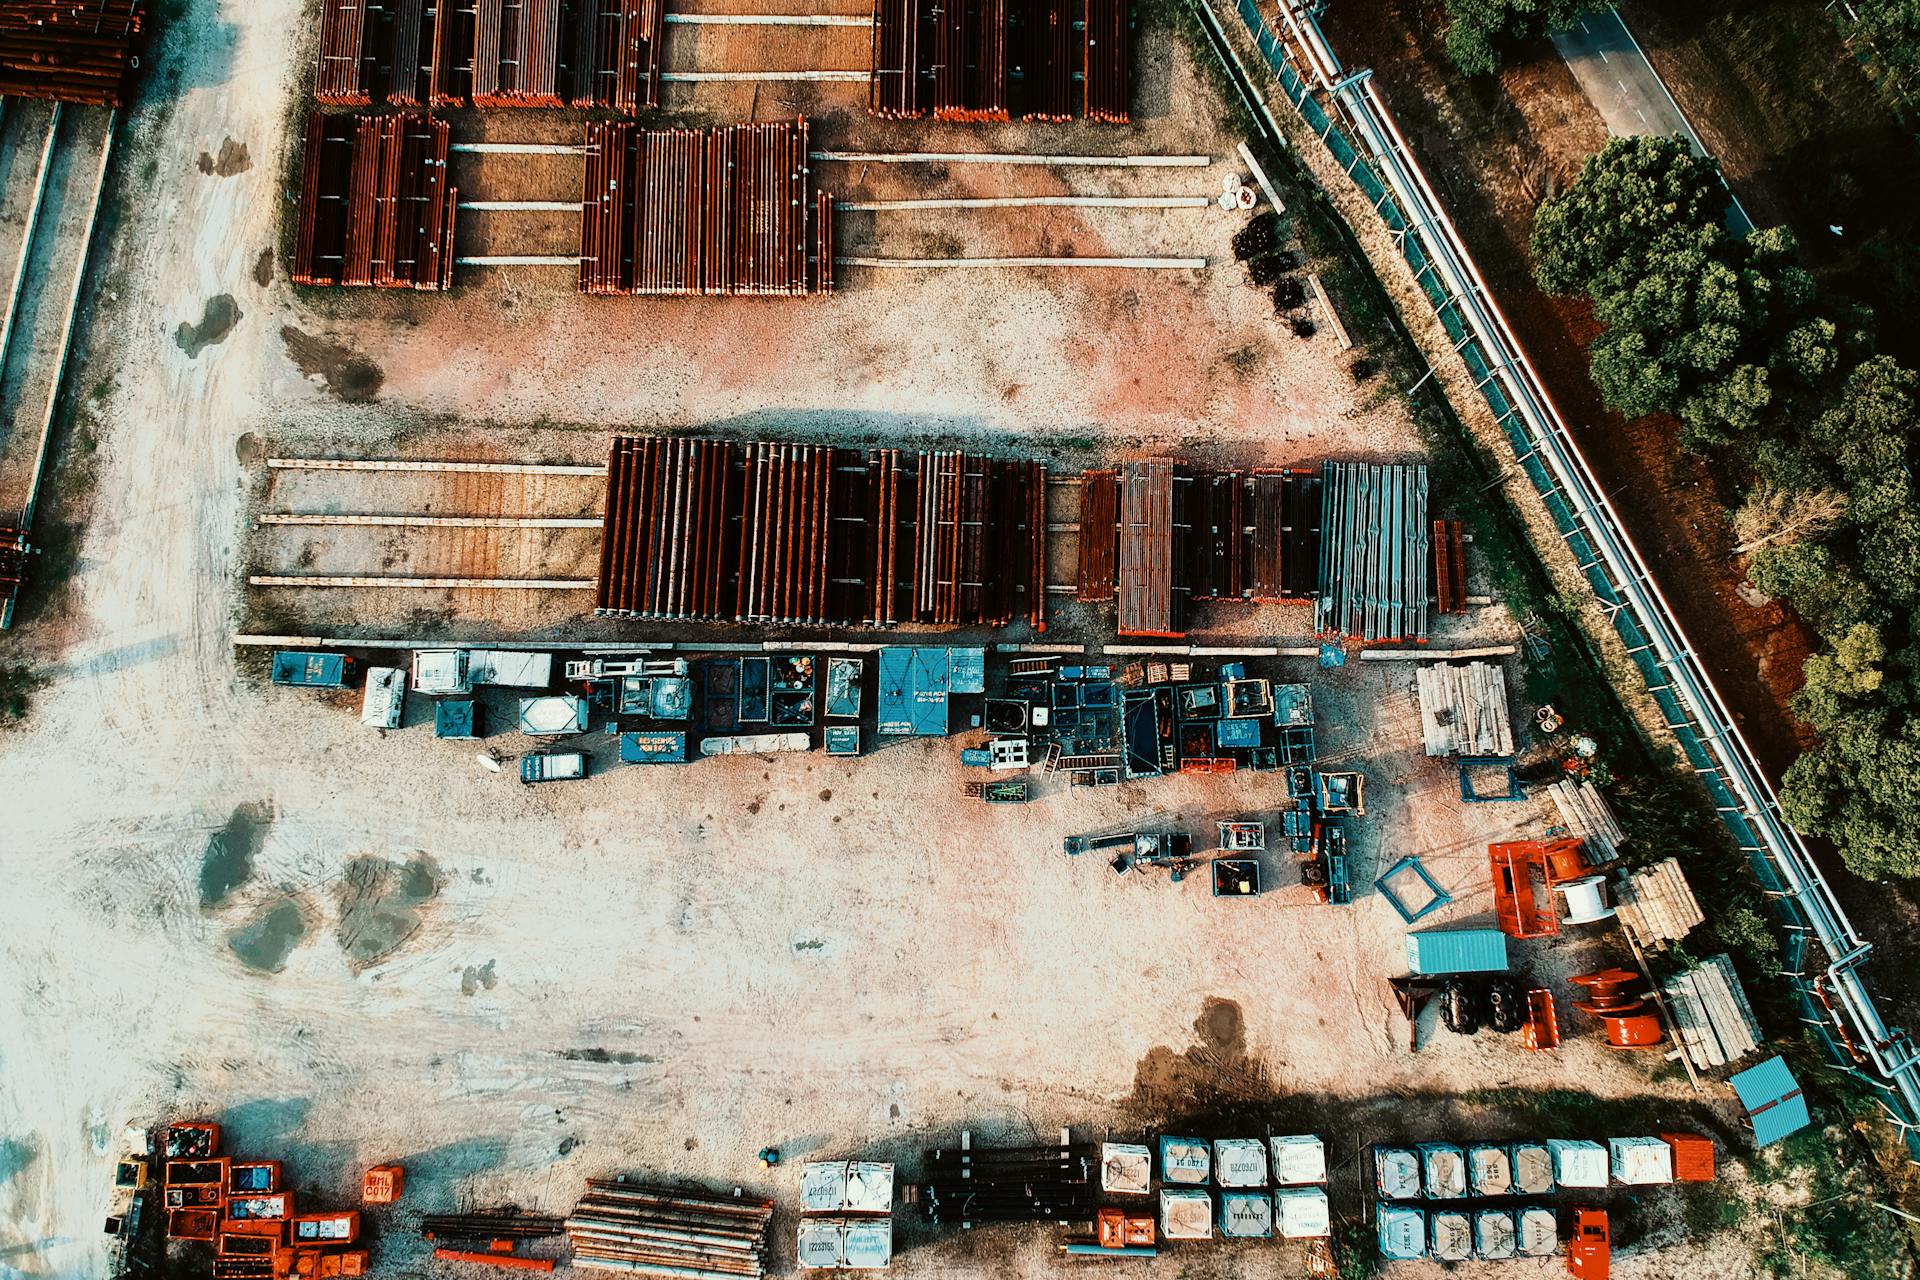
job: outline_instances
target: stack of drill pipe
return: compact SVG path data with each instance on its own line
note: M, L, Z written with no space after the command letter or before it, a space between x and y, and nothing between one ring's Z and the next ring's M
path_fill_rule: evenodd
M960 122L1003 122L1010 119L1007 103L1007 0L950 0L929 6L935 25L933 45L934 100L932 113L935 119Z
M318 64L315 86L315 99L328 105L365 106L372 102L367 83L367 60L366 35L369 18L367 0L321 0Z
M571 105L582 108L601 107L628 114L659 105L660 60L664 32L665 0L579 0L574 32Z
M475 105L512 105L503 85L503 62L508 34L506 27L512 11L505 0L474 0L473 37L471 48L471 98Z
M445 122L418 116L329 116L309 113L292 277L299 284L396 287L439 291L451 287L456 191L448 181L449 128Z
M829 541L837 526L830 506L832 473L837 451L825 446L757 443L751 446L739 554L739 603L734 621L813 625L838 620L826 616Z
M970 1147L926 1151L926 1180L917 1190L931 1221L968 1227L977 1223L1077 1219L1091 1215L1097 1197L1091 1180L1096 1160L1091 1145L1063 1143L1057 1146L1003 1149Z
M644 130L629 124L592 124L587 131L579 290L591 294L800 296L831 286L830 198L810 192L809 127L801 122L731 126L710 130L684 129Z
M476 46L479 28L477 6L462 0L433 0L435 13L430 32L428 104L433 107L456 107L465 105L473 89Z
M431 1214L422 1216L419 1223L420 1235L427 1240L465 1242L538 1239L562 1234L562 1219L511 1211L464 1214Z
M599 1269L687 1277L758 1277L763 1275L772 1202L729 1198L594 1179L565 1225L574 1266Z
M884 118L916 118L923 114L919 104L921 24L918 0L874 0L869 105L869 114Z
M1131 3L1127 0L1086 0L1083 115L1090 120L1109 123L1129 123L1132 86L1132 36Z
M393 6L391 74L387 100L396 106L425 107L431 104L433 96L431 73L438 69L430 60L430 34L437 9L428 0L390 0Z
M1021 91L1017 114L1029 121L1068 121L1074 114L1074 75L1078 52L1075 31L1067 0L1035 0L1017 9L1015 20L1018 33L1018 68Z
M144 0L0 0L0 95L117 107L124 103L128 77L136 65Z

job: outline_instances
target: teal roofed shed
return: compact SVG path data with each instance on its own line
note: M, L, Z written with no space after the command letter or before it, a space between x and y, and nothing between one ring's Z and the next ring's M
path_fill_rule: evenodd
M1776 1142L1810 1125L1811 1116L1801 1089L1783 1058L1775 1056L1733 1076L1729 1081L1749 1115L1754 1128L1756 1145L1763 1146Z

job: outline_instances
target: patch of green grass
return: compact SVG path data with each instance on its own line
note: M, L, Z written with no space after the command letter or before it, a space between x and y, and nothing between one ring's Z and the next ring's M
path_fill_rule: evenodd
M30 668L19 664L0 664L0 725L14 724L25 719L30 710L33 695L46 684L45 678Z

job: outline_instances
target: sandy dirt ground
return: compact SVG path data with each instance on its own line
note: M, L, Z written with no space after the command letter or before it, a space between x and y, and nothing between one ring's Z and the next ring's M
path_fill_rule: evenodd
M1417 1057L1381 979L1404 968L1399 919L1371 892L1347 911L1310 906L1295 889L1241 904L1061 855L1060 836L1161 813L1190 824L1276 807L1275 777L1185 778L1080 796L1051 791L1026 810L961 810L955 743L898 744L859 761L730 759L525 790L415 727L388 736L361 729L348 702L265 691L235 670L246 522L268 441L384 453L459 413L472 449L517 449L538 429L548 456L592 455L614 424L1096 439L1116 449L1169 444L1276 461L1409 452L1412 433L1392 407L1364 408L1327 342L1297 343L1228 265L1197 278L1100 285L1044 275L865 281L820 304L583 304L560 283L483 278L450 299L296 299L268 257L288 205L282 169L302 28L297 0L193 0L155 58L172 91L133 121L125 201L84 377L107 377L92 518L61 604L19 639L51 677L24 729L0 740L0 1275L91 1277L107 1266L98 1221L122 1123L208 1113L226 1124L232 1148L286 1159L299 1186L347 1204L364 1165L395 1158L408 1166L408 1212L504 1202L564 1211L588 1174L684 1176L795 1200L795 1171L761 1172L753 1152L904 1159L969 1127L991 1137L1137 1131L1232 1104L1363 1139L1340 1100L1399 1099L1381 1125L1404 1137L1472 1137L1420 1102L1423 1094L1574 1082L1608 1096L1652 1094L1645 1129L1703 1111L1701 1099L1639 1059L1609 1054L1572 1011L1559 1055L1527 1055L1513 1039L1452 1037L1428 1021ZM1315 681L1325 754L1368 773L1369 817L1355 824L1358 884L1402 853L1420 853L1457 900L1434 924L1486 919L1485 842L1544 825L1536 805L1462 806L1453 770L1421 756L1406 667L1359 663ZM1040 1275L1057 1265L1051 1230L933 1238L902 1219L902 1276ZM1572 935L1517 949L1549 983L1613 954L1604 941ZM1291 1274L1291 1253L1197 1249L1180 1261L1209 1276ZM229 330L191 356L173 337L224 295L238 313ZM1199 120L1208 94L1168 43L1162 92ZM377 1247L382 1274L423 1273L404 1213ZM1623 1258L1621 1276L1718 1274L1690 1253ZM1229 225L1200 218L1182 247L1223 257ZM1136 150L1192 136L1187 124L1147 122ZM1495 613L1481 613L1473 636L1513 641ZM778 1265L790 1264L791 1217L781 1217ZM199 163L243 144L252 163Z

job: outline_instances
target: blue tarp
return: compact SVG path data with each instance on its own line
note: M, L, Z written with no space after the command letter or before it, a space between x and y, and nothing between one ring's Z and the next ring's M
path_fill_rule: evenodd
M1506 935L1494 927L1411 932L1406 935L1407 962L1414 973L1434 975L1482 972L1505 972L1509 965Z
M946 736L949 732L949 697L953 689L952 651L945 648L886 647L879 651L878 717L875 732L884 735Z
M1810 1125L1811 1117L1801 1089L1783 1058L1775 1056L1733 1076L1729 1081L1747 1110L1754 1128L1756 1145L1765 1146L1778 1141Z

